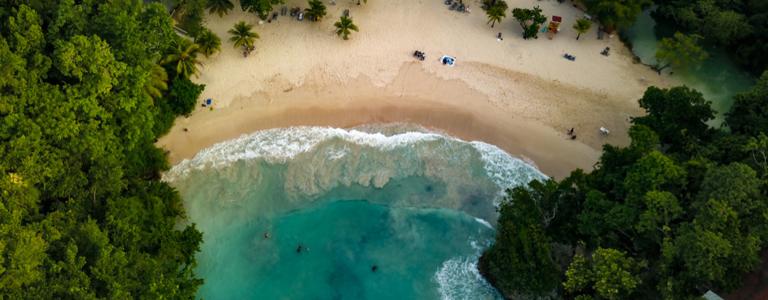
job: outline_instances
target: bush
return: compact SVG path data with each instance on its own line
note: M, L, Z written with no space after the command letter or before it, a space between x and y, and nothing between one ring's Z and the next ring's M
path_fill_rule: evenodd
M199 85L194 83L188 79L178 77L173 80L167 100L172 112L177 115L189 115L194 108L198 98L206 85Z

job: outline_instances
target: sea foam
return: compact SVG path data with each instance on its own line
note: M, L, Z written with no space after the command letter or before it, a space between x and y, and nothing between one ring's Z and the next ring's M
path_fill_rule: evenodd
M440 295L442 300L465 299L499 299L501 298L495 290L480 274L477 267L477 257L457 257L444 262L441 267L435 274L434 280L437 281Z
M292 159L298 155L312 151L321 143L336 139L351 144L370 147L385 151L415 146L420 143L438 141L471 145L480 155L489 178L503 191L508 188L526 184L533 179L543 179L547 177L534 167L520 159L513 157L498 147L479 141L468 142L452 137L430 132L411 131L387 135L354 130L320 127L293 127L264 130L242 136L236 139L216 144L199 152L194 158L183 161L164 174L164 180L172 181L185 176L191 171L209 168L222 168L238 161L260 159L270 163L283 163ZM349 152L345 145L327 151L327 160L338 160L346 156Z

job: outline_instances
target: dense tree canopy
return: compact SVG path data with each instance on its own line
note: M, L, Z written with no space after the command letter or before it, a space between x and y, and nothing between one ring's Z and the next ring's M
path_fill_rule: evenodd
M166 109L165 93L179 89L175 81L168 86L169 72L158 67L159 60L178 38L173 31L171 19L163 6L135 0L95 1L5 1L0 6L0 151L0 299L192 298L201 281L193 275L194 256L202 237L193 226L176 226L184 215L178 194L166 184L158 181L159 172L168 166L163 152L154 146L159 119L173 119L173 111Z
M586 174L578 170L562 181L533 182L527 187L515 188L502 206L496 242L481 258L479 266L484 275L506 295L550 295L554 293L580 299L685 299L698 297L708 290L726 292L740 286L743 274L754 269L760 261L759 252L768 246L768 200L766 196L768 164L768 138L764 133L766 90L765 76L752 90L736 97L737 103L727 117L734 129L713 129L705 123L714 117L712 110L699 92L682 86L669 89L649 88L639 103L648 115L635 118L629 132L632 142L628 147L605 146L601 159L592 173ZM519 275L529 273L546 282L525 282ZM557 269L558 276L538 276L541 271ZM509 226L510 218L516 218L515 223L528 225ZM538 249L537 254L550 257L530 255L531 249Z
M631 26L635 21L638 15L652 4L652 0L584 0L589 12L598 18L598 19L608 31L625 29Z
M749 135L754 137L761 133L768 133L768 70L762 76L751 91L737 95L734 99L734 103L732 108L726 119L727 124L733 132Z
M706 42L730 48L737 59L745 68L759 75L768 67L768 57L764 53L768 52L768 1L758 0L723 1L717 0L654 0L658 6L653 15L658 21L671 24L680 31L703 36Z
M657 60L657 65L652 68L656 69L661 75L661 71L669 67L682 68L686 68L698 66L702 62L708 58L708 54L699 44L700 36L696 35L687 35L677 32L672 37L662 38L660 42L655 56Z

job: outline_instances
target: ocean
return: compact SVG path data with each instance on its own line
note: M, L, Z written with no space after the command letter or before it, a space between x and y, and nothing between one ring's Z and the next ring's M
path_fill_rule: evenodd
M196 272L205 282L197 296L204 299L500 299L498 294L479 274L476 268L478 256L493 240L497 206L505 189L546 177L533 166L488 143L464 141L408 124L387 124L345 129L304 127L264 130L213 146L202 151L192 159L183 161L164 175L164 179L179 190L184 200L188 218L204 234Z

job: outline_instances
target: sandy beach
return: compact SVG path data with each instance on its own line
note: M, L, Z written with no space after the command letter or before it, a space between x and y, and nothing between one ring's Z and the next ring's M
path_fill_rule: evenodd
M369 0L368 4L358 6L353 0L343 0L328 6L328 15L320 22L300 22L282 15L275 22L259 24L257 16L236 10L223 17L208 16L206 26L222 38L222 51L205 60L199 77L192 80L207 85L201 99L214 98L213 109L199 107L190 117L178 119L170 133L158 141L158 145L168 150L172 164L193 157L200 149L261 129L302 125L326 126L347 128L364 124L401 122L414 123L467 140L478 140L497 145L511 154L533 162L548 175L561 178L577 167L590 170L599 157L602 144L626 145L629 117L642 114L637 102L648 85L668 86L656 73L632 61L631 54L616 37L596 40L596 25L578 41L571 25L584 13L569 4L555 1L507 1L511 8L541 6L546 16L563 16L561 32L551 41L542 33L537 40L522 40L520 27L508 11L508 18L493 28L488 25L479 1L468 1L473 12L467 14L450 11L441 0ZM252 23L261 37L256 43L256 50L246 58L228 42L227 30L240 20ZM333 24L345 9L349 9L360 30L345 41L333 34ZM457 57L456 67L445 67L437 61L444 54ZM426 61L417 61L410 55L417 49L427 53ZM287 7L306 6L306 1L288 1ZM574 127L578 138L571 141L565 132ZM561 58L566 52L578 57L574 62ZM601 125L613 131L607 136L599 135ZM604 47L611 47L611 56L599 55ZM503 33L504 41L496 41L497 32Z

